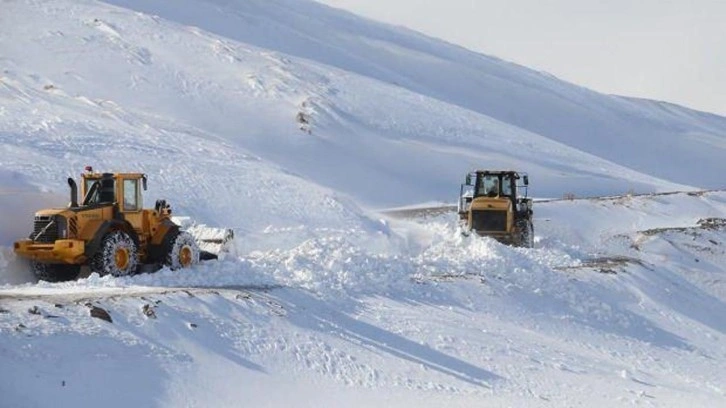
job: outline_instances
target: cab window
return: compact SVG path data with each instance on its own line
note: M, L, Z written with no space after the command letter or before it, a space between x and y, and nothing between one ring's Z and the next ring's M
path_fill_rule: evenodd
M91 187L95 181L98 181L95 179L90 179L86 178L84 181L85 185L84 186L84 192L87 193L90 191Z
M124 211L137 211L140 207L139 197L138 190L138 180L124 180L123 186L124 190L123 195Z
M89 178L84 178L84 182L83 191L84 197L81 198L85 200L87 194L90 192L91 188L95 182L99 181L99 179ZM98 195L98 191L96 191L96 194L92 197L88 197L88 201L84 204L92 205L98 203L99 199Z
M498 176L494 175L482 175L478 180L478 184L476 190L476 196L487 196L494 197L500 194L499 191L499 181Z

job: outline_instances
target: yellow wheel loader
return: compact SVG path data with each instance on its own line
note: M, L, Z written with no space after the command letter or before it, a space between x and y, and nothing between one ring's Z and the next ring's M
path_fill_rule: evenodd
M78 186L72 178L67 178L70 189L70 203L67 208L46 209L36 212L32 232L28 238L15 242L14 251L19 256L30 260L34 272L39 279L53 282L74 279L79 275L82 266L87 266L94 272L104 275L124 276L136 273L140 266L152 265L159 267L165 264L172 269L186 268L204 259L216 258L215 254L201 251L195 238L172 221L170 205L164 200L157 200L154 209L143 209L142 190L146 190L147 176L142 173L95 173L91 167L87 167L81 177L81 202L78 201Z
M529 179L527 174L514 171L488 170L477 170L467 174L465 181L461 186L458 207L458 212L460 224L463 233L467 235L474 231L478 235L492 237L505 244L530 248L534 246L534 232L532 220L532 199L527 197ZM520 195L520 190L524 190L524 194Z

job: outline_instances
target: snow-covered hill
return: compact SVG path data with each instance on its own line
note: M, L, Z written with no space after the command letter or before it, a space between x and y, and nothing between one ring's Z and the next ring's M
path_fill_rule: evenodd
M111 0L115 4L201 28L226 38L322 63L384 82L427 97L482 114L645 173L684 184L705 187L724 187L718 172L723 169L721 159L726 153L726 119L661 102L643 101L599 94L508 62L479 54L399 28L368 21L313 2L296 0L208 1L184 0L185 7L171 6L162 0L143 1ZM473 133L457 128L446 128L446 120L435 106L434 112L420 112L420 116L436 118L414 132L410 139L433 139L449 147L455 135L455 144L471 147L461 139L497 138L500 133L475 128ZM411 124L411 120L394 119L400 113L385 104L380 110L384 116L393 116L381 130L379 120L369 124L376 133L399 133ZM694 161L700 162L704 171L696 180L682 169L691 167ZM360 96L379 106L387 97L371 95ZM350 111L354 117L371 110L366 106ZM662 157L676 151L668 166L663 166ZM480 160L495 160L484 152ZM440 125L445 134L437 131Z
M42 2L10 2L5 8L2 41L4 69L2 83L4 144L27 150L36 161L60 160L53 152L64 149L66 138L96 146L107 140L153 145L192 152L197 141L278 165L316 183L350 194L360 202L379 207L432 200L449 201L462 174L473 167L511 167L537 174L536 195L559 196L564 192L588 195L675 189L677 184L700 187L720 187L724 152L725 119L646 101L640 102L597 94L530 70L429 39L405 30L383 26L314 3L301 1L203 2L188 1L182 3L117 1L118 8L95 2ZM138 153L133 162L121 157L109 146L110 154L69 146L73 151L62 159L67 173L92 160L98 166L138 165L151 168ZM43 148L20 141L17 136L30 134L47 141ZM299 130L298 118L308 122L309 133ZM30 15L34 24L10 24L12 19L26 21ZM254 183L257 179L236 177L238 184Z
M723 188L726 119L668 104L598 94L540 73L402 29L372 22L313 2L285 0L76 1L71 0L2 1L0 11L0 406L240 406L368 406L595 405L718 406L725 402L724 288L726 196L720 191L536 203L536 249L512 249L487 239L461 238L453 214L421 219L392 219L369 209L454 200L462 174L476 167L528 170L535 197L554 197ZM171 201L175 213L236 230L235 252L221 260L180 272L166 271L120 279L97 276L62 284L37 283L9 248L14 240L27 234L35 209L68 203L66 179L90 164L98 170L143 171L150 175L147 205L162 197ZM89 316L102 311L109 312L112 323Z

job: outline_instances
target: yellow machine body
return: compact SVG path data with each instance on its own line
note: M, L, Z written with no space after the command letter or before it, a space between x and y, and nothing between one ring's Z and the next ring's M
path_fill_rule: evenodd
M142 189L146 184L146 176L141 173L100 173L87 171L81 175L81 203L76 202L75 181L68 179L71 186L71 204L66 208L44 209L35 213L34 228L28 239L18 240L14 245L14 252L21 257L43 263L55 264L59 263L81 265L86 264L94 254L102 238L111 231L121 230L133 237L137 246L138 263L145 263L151 260L153 246L160 246L170 230L179 228L171 220L169 207L165 205L152 209L143 209Z
M468 235L473 232L478 235L491 237L503 243L519 246L533 247L532 199L526 197L526 192L529 182L528 176L524 173L519 173L514 171L492 170L477 170L467 174L465 183L461 185L458 210L460 224L463 232ZM524 195L518 194L522 189L526 190Z

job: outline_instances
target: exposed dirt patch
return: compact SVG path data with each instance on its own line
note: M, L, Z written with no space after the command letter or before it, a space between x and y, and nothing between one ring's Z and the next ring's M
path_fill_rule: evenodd
M89 303L85 305L91 310L89 312L91 317L97 318L103 320L104 320L110 323L114 323L108 311L100 307L92 305Z
M700 230L726 230L726 219L718 218L705 218L703 219L699 219L696 227L686 227L658 228L641 231L638 233L648 236L652 236L667 232L681 232L696 236Z
M616 274L627 266L630 265L638 265L648 268L640 259L626 256L604 256L590 259L578 265L570 266L557 267L556 270L564 271L590 269L594 270L597 272L607 274Z
M418 284L426 284L432 282L451 282L465 280L483 284L487 282L484 277L480 275L472 274L446 274L424 275L418 274L411 277L411 282Z
M715 218L710 218L700 219L698 222L699 227L703 229L712 230L726 230L726 219L721 218L717 218L713 217Z

